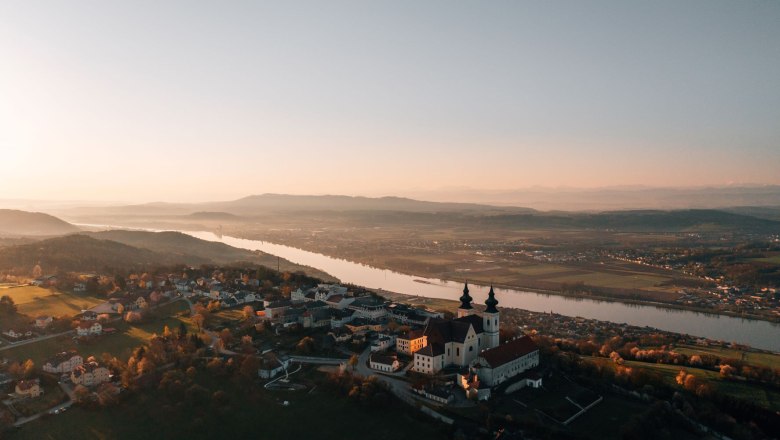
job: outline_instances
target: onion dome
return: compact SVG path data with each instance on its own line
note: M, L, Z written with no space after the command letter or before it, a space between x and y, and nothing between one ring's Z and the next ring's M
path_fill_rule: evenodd
M491 285L488 297L485 302L485 303L487 307L485 312L488 313L498 313L496 306L498 302L495 297L493 286Z
M459 308L462 309L472 309L472 304L471 306L472 298L469 294L469 291L467 282L466 282L463 290L463 294L460 298L461 304Z

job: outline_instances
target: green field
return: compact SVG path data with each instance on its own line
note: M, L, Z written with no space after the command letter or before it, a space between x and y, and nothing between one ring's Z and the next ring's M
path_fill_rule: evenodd
M780 369L780 354L759 352L738 350L720 347L703 347L688 345L679 345L674 348L674 351L688 355L699 354L699 355L706 354L712 355L724 359L734 359L743 360L749 364L777 369Z
M21 287L16 287L0 289L0 295L9 295L17 305L19 313L34 317L40 315L63 316L63 315L70 316L80 313L84 309L90 308L105 301L84 294L68 293L60 292L35 286L25 286Z
M443 439L447 437L438 425L397 402L381 408L372 408L317 388L312 392L271 392L256 384L251 390L228 379L204 378L198 381L212 391L221 389L230 397L226 405L205 404L192 412L165 410L158 402L158 390L146 390L143 395L132 396L118 407L90 411L76 406L65 413L30 423L10 435L9 440L35 439L39 440L168 439L177 438L200 439L239 438L275 439L363 439L368 436L377 440L408 438ZM290 402L289 406L280 405L285 400ZM195 419L202 420L198 426Z
M772 410L780 411L780 393L766 389L760 385L730 380L723 380L718 372L709 370L672 365L649 363L633 361L625 361L624 366L635 368L642 368L651 370L660 374L669 385L677 387L676 378L681 368L701 379L705 379L720 392L734 397L752 402ZM615 366L609 358L583 357L589 361L609 366Z
M192 331L193 327L189 319L184 316L173 316L188 311L188 306L183 300L160 306L155 312L160 318L134 326L121 321L107 323L104 327L112 327L118 329L116 334L99 336L89 343L78 344L72 339L72 335L67 335L13 348L0 352L5 357L18 360L32 359L39 366L52 355L63 350L74 349L85 358L89 356L99 356L106 352L123 359L127 359L134 348L147 342L155 333L161 334L165 325L175 331L182 322Z

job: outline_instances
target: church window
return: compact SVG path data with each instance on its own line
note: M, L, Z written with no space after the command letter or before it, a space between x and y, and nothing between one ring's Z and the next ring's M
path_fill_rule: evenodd
M470 352L474 351L473 350L473 346L470 346L469 349Z
M458 346L456 349L456 356L460 356L460 351Z

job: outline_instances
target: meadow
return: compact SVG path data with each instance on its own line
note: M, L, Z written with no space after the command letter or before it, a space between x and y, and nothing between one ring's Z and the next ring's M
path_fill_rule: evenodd
M102 300L83 293L63 292L35 286L23 286L19 287L8 287L0 289L0 296L10 296L18 307L18 312L33 318L40 315L61 316L72 316L103 302Z

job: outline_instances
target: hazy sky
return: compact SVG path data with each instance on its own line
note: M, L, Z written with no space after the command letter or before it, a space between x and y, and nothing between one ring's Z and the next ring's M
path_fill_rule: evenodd
M450 187L505 189L534 186L687 185L742 183L780 183L780 1L489 1L222 2L180 1L8 1L0 2L0 198L92 199L189 201L234 198L253 193L333 193L375 195Z

